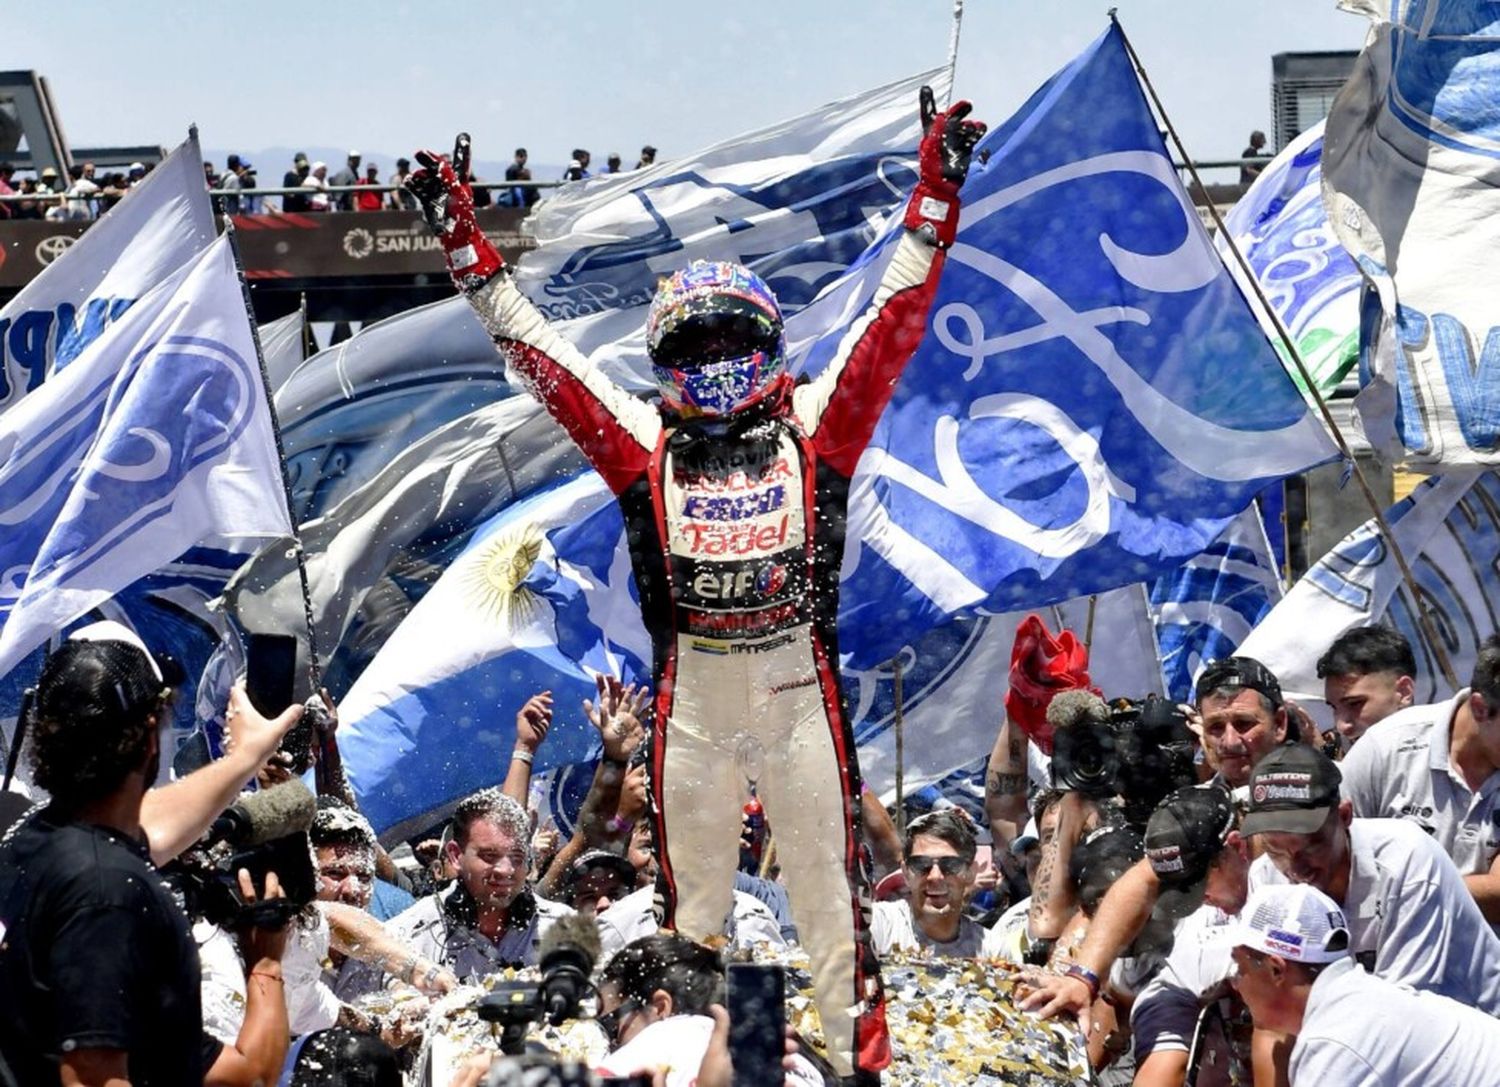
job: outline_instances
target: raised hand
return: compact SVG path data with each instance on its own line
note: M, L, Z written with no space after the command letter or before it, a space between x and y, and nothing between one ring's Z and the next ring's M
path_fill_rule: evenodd
M516 716L516 746L534 754L541 745L550 729L553 717L553 698L550 691L542 691L528 699Z
M937 112L934 94L929 86L924 86L920 93L920 112L924 136L919 146L919 168L923 181L933 186L948 185L954 194L966 178L974 148L987 131L987 126L982 122L966 120L973 106L966 100L959 101L943 112Z
M585 699L583 705L588 720L600 733L606 761L625 762L644 738L645 730L640 718L649 702L649 695L645 688L632 684L622 686L618 679L600 674L596 678L598 703Z
M414 155L420 166L407 179L404 186L417 200L427 223L442 242L451 276L459 290L470 293L479 289L504 267L503 259L481 230L475 216L473 195L469 184L470 136L461 132L456 139L451 160L431 150L419 150Z
M987 130L983 123L967 120L972 105L966 101L957 102L946 111L938 112L931 87L921 88L919 105L924 134L918 149L920 179L908 204L905 220L908 229L921 232L943 248L951 246L956 236L958 223L958 192L967 175L974 148Z

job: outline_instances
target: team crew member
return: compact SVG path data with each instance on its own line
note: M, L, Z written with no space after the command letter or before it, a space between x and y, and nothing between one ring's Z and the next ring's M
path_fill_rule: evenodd
M644 616L653 639L656 694L652 767L663 923L693 937L714 933L730 910L739 804L747 776L755 776L777 829L795 920L807 947L834 1065L841 1074L882 1068L890 1059L876 964L870 948L857 851L858 767L837 673L837 590L848 489L858 459L922 333L944 259L958 229L958 192L983 126L966 120L967 102L937 114L930 90L923 90L919 181L906 210L906 232L874 297L818 378L796 387L787 373L780 307L759 276L735 264L698 262L663 281L647 315L647 346L664 397L660 409L627 395L551 328L515 286L475 220L468 176L469 138L460 135L452 164L427 151L410 183L446 250L450 272L503 352L593 463L622 504Z
M1293 882L1313 885L1340 904L1350 924L1351 952L1379 977L1450 997L1500 1016L1500 941L1489 927L1454 866L1432 838L1406 820L1354 819L1350 803L1339 799L1339 766L1319 751L1300 744L1288 744L1258 764L1251 778L1250 810L1241 830L1265 849L1253 866L1256 882L1274 882L1276 872Z
M1354 745L1373 725L1412 705L1415 686L1416 662L1411 646L1401 634L1388 627L1373 625L1351 629L1335 640L1316 664L1316 675L1324 680L1325 700L1333 711L1336 727L1348 745Z
M1446 702L1411 707L1394 714L1367 735L1342 763L1342 793L1356 817L1402 819L1415 824L1438 843L1455 864L1487 920L1500 927L1500 748L1500 637L1492 636L1481 646L1469 686Z
M1343 914L1332 899L1307 886L1268 886L1252 897L1229 938L1236 970L1234 985L1249 1009L1256 1027L1297 1037L1290 1055L1289 1078L1292 1087L1331 1085L1342 1087L1489 1087L1500 1065L1500 1023L1460 1002L1395 984L1361 970L1348 951L1350 937Z

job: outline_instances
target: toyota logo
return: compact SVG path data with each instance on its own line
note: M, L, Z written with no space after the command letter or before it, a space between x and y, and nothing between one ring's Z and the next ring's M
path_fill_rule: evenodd
M36 246L34 252L37 261L45 266L49 265L59 257L78 240L73 236L67 235L53 235L41 240Z
M342 242L342 246L347 255L357 261L370 255L374 248L374 238L370 231L361 227L356 227L346 232Z

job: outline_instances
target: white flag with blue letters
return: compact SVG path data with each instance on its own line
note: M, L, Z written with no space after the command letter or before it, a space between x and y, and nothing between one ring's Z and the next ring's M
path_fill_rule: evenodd
M0 675L65 624L207 538L282 536L290 531L269 409L230 240L224 236L134 304L64 370L0 417Z
M1371 285L1364 298L1359 413L1371 446L1424 471L1447 465L1500 463L1500 309L1495 288L1495 254L1500 251L1500 112L1500 6L1470 0L1343 0L1342 6L1372 19L1370 37L1349 80L1335 101L1325 126L1323 180L1329 220Z

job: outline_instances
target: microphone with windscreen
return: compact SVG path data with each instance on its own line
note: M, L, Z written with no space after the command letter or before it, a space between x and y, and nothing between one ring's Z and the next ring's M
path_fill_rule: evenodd
M223 842L239 849L251 848L292 834L309 831L317 811L317 799L301 780L291 779L273 787L243 796L221 814L211 826L204 841L207 847Z
M541 1006L549 1022L555 1026L577 1016L581 1000L592 988L591 975L601 951L601 942L597 924L593 918L573 913L556 921L541 939L539 953Z

